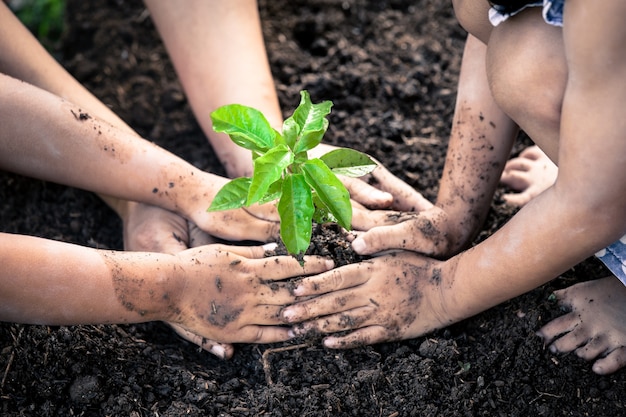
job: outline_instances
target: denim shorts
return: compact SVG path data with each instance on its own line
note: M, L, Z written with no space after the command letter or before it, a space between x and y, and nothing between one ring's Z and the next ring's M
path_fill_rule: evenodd
M626 286L626 236L623 236L621 239L602 250L595 254L621 282Z
M545 21L549 24L555 26L563 26L563 14L564 0L551 0L535 1L529 0L526 4L521 6L517 9L511 11L501 6L493 5L489 11L489 19L493 26L496 26L510 17L529 7L542 7L543 9L542 15Z

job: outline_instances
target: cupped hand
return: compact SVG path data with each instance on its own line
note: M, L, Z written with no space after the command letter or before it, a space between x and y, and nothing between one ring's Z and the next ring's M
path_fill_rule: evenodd
M305 257L302 265L292 256L265 257L265 248L261 246L246 247L214 244L186 250L177 254L181 281L171 295L170 322L195 335L225 343L270 343L288 340L291 336L280 315L285 305L295 302L296 297L293 293L293 284L284 279L326 272L335 265L331 260L320 257Z
M447 314L446 301L441 295L440 286L445 284L442 274L442 262L408 252L396 252L358 263L340 267L320 275L304 278L295 287L294 294L307 299L285 308L282 313L285 322L294 324L291 335L298 336L313 334L331 334L341 332L346 333L325 337L323 345L330 348L350 348L382 342L413 338L452 323Z

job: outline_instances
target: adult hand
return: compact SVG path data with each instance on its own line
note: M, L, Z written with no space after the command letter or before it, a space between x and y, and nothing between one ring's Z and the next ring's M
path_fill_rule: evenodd
M442 298L439 287L442 283L442 262L407 252L397 252L358 263L347 265L319 275L302 279L295 287L294 294L308 299L285 308L281 314L287 323L295 323L291 335L298 336L313 334L329 334L348 331L345 335L325 337L323 344L329 348L350 348L382 342L412 338L452 323L446 316L446 303L451 301Z

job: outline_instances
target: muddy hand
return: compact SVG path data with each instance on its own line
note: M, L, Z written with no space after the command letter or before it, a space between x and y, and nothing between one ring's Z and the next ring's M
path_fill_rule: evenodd
M265 250L263 246L244 247L221 245L216 244L191 249L177 254L185 270L179 271L183 278L178 290L171 294L171 316L168 321L176 324L184 330L211 340L217 340L223 343L269 343L287 340L291 337L279 314L286 304L294 303L295 297L291 291L292 283L279 281L289 278L324 272L333 267L333 261L319 257L305 257L303 267L293 256L265 257Z
M213 236L230 241L243 241L248 240L262 242L277 241L280 231L279 217L274 203L268 203L261 205L255 205L233 210L210 212L206 211L210 204L210 201L199 206L195 213L191 214L191 220L203 230Z
M353 223L366 226L358 230L368 230L364 232L356 232L352 244L353 250L362 255L372 255L383 251L396 249L407 250L439 258L445 257L451 254L453 248L455 248L454 239L455 234L449 228L446 213L438 207L434 207L421 213L391 212L376 212L375 215L366 216L361 219L361 212L355 211ZM381 213L385 218L380 219Z
M316 296L285 308L281 314L286 322L294 324L291 333L294 337L312 334L328 334L349 331L346 335L325 337L323 344L330 348L349 348L382 342L413 338L451 323L445 317L446 308L439 289L441 282L441 262L407 252L398 252L355 264L347 265L319 275L301 279L293 293L302 297Z
M158 207L137 203L128 203L124 221L124 246L126 250L135 251L160 252L174 254L192 247L213 243L214 239L194 225L176 214ZM234 354L234 348L232 344L225 344L203 338L186 330L175 324L167 323L174 329L178 335L223 359L229 359Z

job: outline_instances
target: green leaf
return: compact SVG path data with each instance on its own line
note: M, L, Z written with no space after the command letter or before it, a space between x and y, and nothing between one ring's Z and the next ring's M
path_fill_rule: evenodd
M269 188L265 194L258 202L258 204L264 204L279 199L281 195L282 191L282 187L283 179L279 178L280 179L271 184Z
M339 148L327 153L320 158L334 173L351 177L359 177L367 174L373 171L378 165L367 155L361 152L352 149L344 148Z
M289 253L293 255L297 255L306 251L309 247L312 231L312 219L315 208L313 204L311 191L302 174L291 174L284 179L282 187L282 194L277 207L281 219L280 226L280 230L281 238Z
M338 224L344 228L349 230L351 228L352 210L349 193L345 187L332 171L326 165L322 160L316 158L305 162L302 166L302 170L304 174L306 181L315 191L321 200L336 219Z
M222 132L228 134L233 142L242 147L257 152L264 152L271 148L275 145L276 130L272 128L263 114L259 111L253 108L247 106L236 104L222 106L211 113L211 119L213 123L213 129L217 132Z
M301 93L301 101L291 117L285 120L283 124L283 134L288 145L296 154L302 152L308 151L318 145L327 129L329 123L326 117L330 113L333 103L330 101L324 101L317 104L312 104L308 91L304 90Z
M254 170L246 202L247 206L253 204L263 198L271 185L279 179L280 179L283 172L293 161L294 156L290 149L284 145L279 145L254 160Z
M232 180L224 185L217 193L207 211L211 212L216 211L235 209L240 208L246 205L246 201L251 181L251 178L245 177L241 177Z

